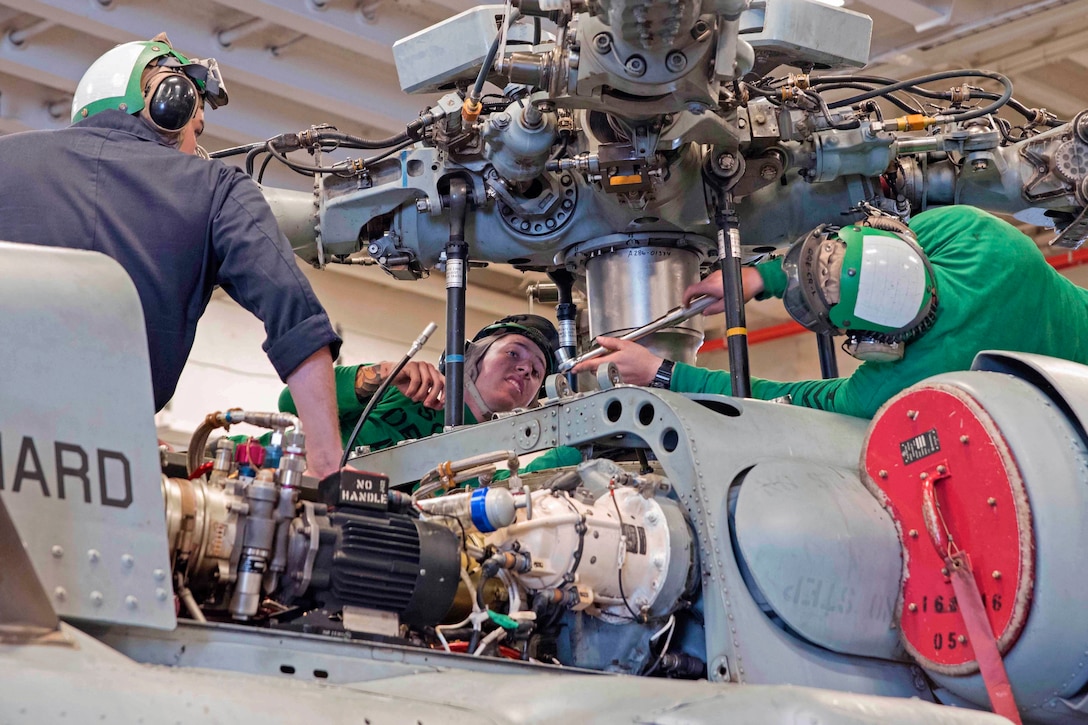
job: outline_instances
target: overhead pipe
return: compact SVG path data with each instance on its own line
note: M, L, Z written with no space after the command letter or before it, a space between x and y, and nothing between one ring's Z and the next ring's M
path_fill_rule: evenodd
M216 39L219 45L223 48L228 48L235 42L247 36L260 31L270 26L270 21L260 18L254 17L222 30L216 31Z
M55 26L55 22L42 19L21 30L11 30L6 34L6 38L14 47L21 47L29 40L39 34Z

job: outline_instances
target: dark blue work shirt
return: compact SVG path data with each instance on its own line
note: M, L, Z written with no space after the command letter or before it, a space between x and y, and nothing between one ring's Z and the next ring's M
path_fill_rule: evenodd
M331 346L334 359L341 343L305 277L299 272L291 249L255 182L238 169L178 152L136 117L109 109L63 130L37 131L0 136L0 240L99 251L119 261L135 283L142 304L147 331L156 409L161 409L172 396L194 340L196 327L216 284L264 322L267 335L263 348L282 380L321 347Z

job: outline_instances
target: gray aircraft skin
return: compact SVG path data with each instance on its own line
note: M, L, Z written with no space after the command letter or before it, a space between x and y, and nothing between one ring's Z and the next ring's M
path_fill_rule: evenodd
M462 427L379 451L352 451L350 472L322 485L304 475L305 431L290 414L234 410L210 415L183 456L165 455L157 445L144 325L135 289L118 265L101 254L0 244L0 473L0 723L351 722L645 722L984 723L1015 719L1043 723L1088 722L1088 582L1077 576L1088 537L1088 368L1059 360L997 351L979 355L973 370L937 376L899 395L872 421L737 396L699 396L625 385L607 368L575 392L563 376L549 378L541 405ZM678 306L681 291L718 259L732 280L740 265L852 210L905 217L931 206L960 203L1017 214L1048 212L1065 247L1083 242L1088 115L1067 123L1038 112L1015 140L999 116L1012 87L965 105L944 88L932 113L889 118L811 71L861 67L869 55L870 18L805 0L717 0L661 4L540 0L507 19L504 6L478 6L393 48L404 90L447 93L385 147L404 147L382 158L340 160L326 152L315 195L264 189L298 256L314 265L367 262L407 280L441 269L447 278L447 389L460 391L467 266L484 261L549 272L558 284L561 362L581 352L571 290L584 288L591 336L630 332ZM582 464L439 497L430 494L473 478L488 484L496 464L559 446L579 448ZM691 361L703 335L697 320L686 320L641 341L667 358ZM236 421L270 428L274 441L262 450L208 437ZM316 127L267 148L329 148L329 130ZM507 86L501 95L474 97L476 78ZM768 74L783 63L807 71L773 80ZM870 95L882 103L896 90L875 82ZM744 327L743 306L728 312L728 327ZM896 507L903 489L922 503ZM610 460L638 452L642 466ZM898 88L917 93L929 77ZM730 360L747 364L738 342ZM956 569L965 553L977 568Z

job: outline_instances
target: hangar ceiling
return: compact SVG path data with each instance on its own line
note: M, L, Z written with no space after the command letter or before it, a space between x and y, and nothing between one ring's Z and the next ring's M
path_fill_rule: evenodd
M0 133L67 126L72 94L82 73L96 57L115 44L167 32L177 48L190 56L218 58L231 94L231 105L208 114L203 144L212 151L327 122L348 133L370 137L395 134L432 99L401 93L390 49L394 41L478 4L467 0L195 0L169 3L158 0L0 0ZM1067 119L1088 105L1088 0L1038 0L1029 3L995 0L846 0L846 8L871 15L874 25L869 74L906 78L948 68L980 68L1002 72L1013 80L1016 98L1030 106L1046 108ZM497 271L475 279L496 288L516 286L518 281ZM279 169L269 180L274 184L293 185L306 182Z
M0 0L0 132L65 126L72 93L84 69L110 46L167 31L176 47L191 56L219 58L232 95L230 106L209 115L206 145L211 148L242 143L323 122L365 135L386 135L401 130L427 100L401 93L390 49L394 41L477 4L466 0L193 0L170 4L159 0ZM1038 0L1030 3L988 0L847 0L846 7L873 16L872 64L865 72L903 78L938 69L973 67L1001 71L1013 79L1018 99L1069 116L1088 106L1088 4L1085 0Z

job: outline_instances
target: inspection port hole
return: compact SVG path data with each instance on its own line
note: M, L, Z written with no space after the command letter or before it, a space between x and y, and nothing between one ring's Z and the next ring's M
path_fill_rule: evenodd
M295 667L285 664L280 666L280 670L282 674L292 675L296 673Z
M523 429L523 435L527 438L532 436L533 430L531 427L528 426Z
M653 404L645 403L639 407L638 414L638 420L642 425L647 426L653 422L656 414L656 411Z
M318 679L327 679L329 676L328 671L317 669L313 671L314 677Z
M662 445L666 452L672 453L677 448L679 441L679 436L676 430L672 428L667 428L662 435Z
M606 418L613 423L617 422L621 417L623 409L623 404L618 400L610 400L606 407Z
M407 174L411 177L417 177L423 174L424 170L424 163L417 159L412 159L407 162Z

